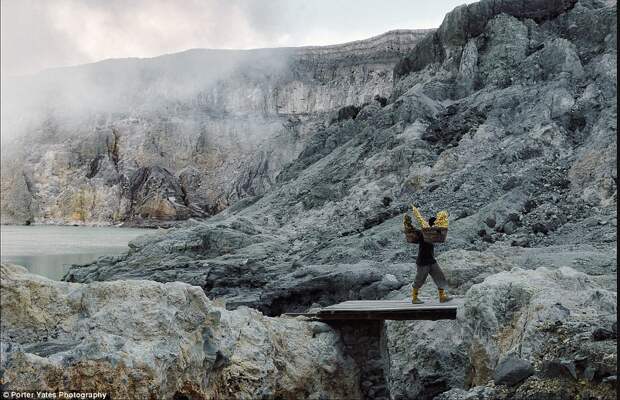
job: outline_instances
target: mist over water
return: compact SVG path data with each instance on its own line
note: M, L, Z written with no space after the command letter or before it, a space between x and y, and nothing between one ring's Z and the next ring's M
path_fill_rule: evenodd
M141 235L148 234L150 230L128 228L98 227L50 226L43 225L27 226L3 226L1 228L1 261L22 265L32 272L56 280L60 280L71 264L89 263L102 256L118 255L128 250L128 242Z

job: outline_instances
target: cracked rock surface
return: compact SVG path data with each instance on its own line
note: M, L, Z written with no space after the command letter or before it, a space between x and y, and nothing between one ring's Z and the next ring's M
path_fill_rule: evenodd
M2 384L5 391L35 387L40 390L71 390L79 388L110 393L115 398L139 399L184 397L196 399L317 398L334 398L359 397L355 366L341 350L342 344L339 336L325 324L286 318L269 318L254 310L246 308L230 311L208 299L200 288L179 282L162 284L157 282L132 280L83 284L60 282L27 273L23 267L1 264L2 348Z

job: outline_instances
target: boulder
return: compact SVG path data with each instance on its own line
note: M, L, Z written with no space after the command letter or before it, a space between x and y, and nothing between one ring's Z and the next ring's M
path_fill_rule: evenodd
M597 353L592 357L603 357L606 351L604 346L594 350L589 341L579 341L579 335L601 326L610 326L616 311L616 292L606 289L589 276L567 267L556 269L542 267L535 270L526 271L518 268L490 276L483 282L473 286L467 293L463 314L464 326L463 334L467 337L472 350L470 360L475 371L472 377L474 383L485 382L491 377L491 373L504 356L513 354L536 365L553 356L584 353ZM568 339L564 344L557 337L559 331ZM561 330L547 328L555 323L560 324Z
M514 357L508 356L501 360L498 364L495 369L493 378L496 385L504 385L513 386L528 378L530 376L534 374L534 370L531 363L529 361Z
M178 282L164 284L151 281L121 281L80 284L54 281L27 273L23 267L1 264L1 305L3 312L1 326L3 389L78 390L108 392L114 398L183 398L202 399L225 398L249 399L260 398L332 398L359 397L356 366L343 354L339 335L326 325L289 318L269 318L254 310L243 308L230 313L223 306L208 299L201 288Z

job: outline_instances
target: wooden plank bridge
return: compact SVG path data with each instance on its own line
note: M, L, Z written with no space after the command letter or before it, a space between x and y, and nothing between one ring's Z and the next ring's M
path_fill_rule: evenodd
M303 316L314 319L327 321L348 320L429 320L456 319L457 311L458 307L463 304L463 299L456 298L448 302L442 304L435 300L423 299L424 304L412 304L410 300L363 300L347 301L319 309L313 312L305 313L289 313L284 315L295 317L296 316Z

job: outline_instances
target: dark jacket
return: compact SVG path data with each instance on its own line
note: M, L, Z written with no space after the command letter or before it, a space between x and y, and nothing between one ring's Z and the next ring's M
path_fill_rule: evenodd
M418 265L430 265L436 263L434 256L434 245L432 242L428 242L424 241L423 236L421 231L416 229L414 233L412 243L419 243L419 248L416 263Z

